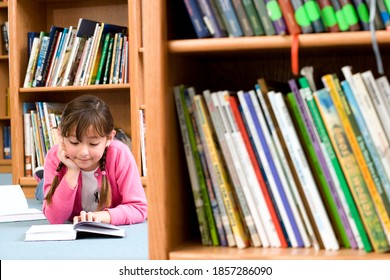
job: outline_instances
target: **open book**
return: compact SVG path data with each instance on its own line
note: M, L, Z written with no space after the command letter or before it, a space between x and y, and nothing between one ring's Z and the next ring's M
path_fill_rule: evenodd
M101 235L117 237L125 237L125 230L113 225L97 222L85 221L74 224L60 224L38 225L33 225L26 231L25 241L52 241L71 240L75 240L79 233L87 233L97 235Z
M31 220L38 220L47 219L44 215L41 210L33 208L29 208L26 198L24 194L20 185L4 185L0 187L0 222L9 222Z

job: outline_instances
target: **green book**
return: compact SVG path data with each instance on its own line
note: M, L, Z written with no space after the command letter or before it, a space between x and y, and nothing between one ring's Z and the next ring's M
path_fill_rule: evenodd
M305 99L307 104L317 131L319 135L321 141L325 148L333 167L336 174L342 191L349 208L349 212L353 219L361 241L366 252L372 252L372 247L357 208L345 177L338 159L328 134L316 103L314 99L312 93L305 94ZM305 86L305 82L301 83L301 78L300 81L302 87Z
M387 252L390 248L386 236L369 191L352 148L337 112L334 104L328 90L324 89L315 92L313 95L319 110L333 147L335 151L353 196L361 218L364 224L367 233L369 237L374 250L378 252Z
M111 61L113 52L114 39L113 35L110 39L107 56L104 70L103 81L102 80L101 84L108 84L109 82L109 77Z
M100 84L100 80L103 72L103 68L106 62L107 55L110 41L111 37L111 33L107 33L104 39L104 42L100 60L99 63L98 70L95 78L93 75L91 83Z
M265 35L265 32L262 26L254 5L252 1L253 0L242 0L244 8L247 14L249 21L254 33L254 35L258 36Z
M342 221L335 201L333 197L325 175L316 151L313 144L299 108L295 95L292 92L287 94L287 103L293 119L297 127L297 130L301 140L311 166L313 174L317 181L318 186L323 198L323 201L327 210L331 220L337 236L340 240L339 241L346 248L352 248L346 231Z

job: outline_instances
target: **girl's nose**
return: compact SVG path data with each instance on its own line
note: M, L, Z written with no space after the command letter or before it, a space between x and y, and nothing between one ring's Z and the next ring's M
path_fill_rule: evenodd
M80 154L83 156L85 156L89 154L89 152L88 145L82 145L80 149Z

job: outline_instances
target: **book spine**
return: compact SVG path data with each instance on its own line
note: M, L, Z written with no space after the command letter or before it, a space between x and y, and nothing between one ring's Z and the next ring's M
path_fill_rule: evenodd
M314 97L319 109L321 115L341 166L345 175L356 203L358 209L366 230L370 238L371 243L375 251L380 252L387 252L390 248L385 233L378 215L376 211L375 206L365 181L364 176L361 172L360 166L352 148L352 142L350 142L341 122L339 115L333 100L327 89L323 89L315 92Z
M195 95L194 98L195 105L196 119L199 124L201 137L205 140L210 153L210 157L213 163L213 167L215 170L215 175L222 194L223 199L228 215L229 222L233 233L236 244L238 248L246 248L249 244L249 240L241 220L239 213L238 206L236 203L233 193L232 187L229 181L225 170L223 166L221 156L218 152L213 137L210 125L210 121L206 112L203 97L199 95Z
M218 22L215 14L211 6L211 1L209 0L197 0L199 5L200 10L203 15L204 22L205 22L211 35L215 38L227 37L227 33L226 30L221 28Z
M340 195L340 197L344 197L347 206L344 210L350 215L353 220L354 221L350 223L355 232L355 238L360 249L363 246L366 252L372 251L372 247L369 239L360 216L354 200L337 156L325 127L324 121L323 121L316 103L314 99L312 94L305 94L305 99L307 103L317 130L321 140L325 148L335 172L337 177L340 188L344 196Z
M291 0L291 3L293 7L296 21L300 27L302 31L302 33L306 34L309 33L313 33L314 31L308 16L302 0Z
M369 30L369 13L367 5L364 0L352 0L352 2L355 8L359 21L362 30Z
M309 114L306 109L304 102L295 79L290 79L289 84L293 94L288 95L288 100L292 101L290 104L294 105L295 116L301 128L306 143L311 143L306 145L307 149L309 149L309 153L314 164L313 165L316 173L320 178L321 189L324 195L324 199L331 214L331 218L336 225L337 231L343 241L344 247L356 249L358 247L355 239L346 214L343 207L336 188L327 165L319 143ZM307 84L305 88L301 88L301 91L311 91ZM291 100L292 98L296 101Z
M204 194L204 198L208 195L212 209L212 214L209 221L211 229L212 225L212 218L214 218L215 225L219 239L219 244L222 246L234 246L234 244L228 244L227 235L232 237L232 233L228 221L226 210L224 206L222 196L217 185L213 185L212 179L209 170L208 163L206 157L206 151L205 151L207 147L203 147L198 127L194 113L194 109L193 98L195 94L195 89L191 86L185 93L188 112L189 112L195 139L196 151L194 149L194 154L195 158L198 156L202 167L198 167L199 177L203 171L203 174L205 179L206 187L206 191ZM225 232L224 223L225 220L227 223L227 234Z
M280 92L269 92L268 95L270 102L289 152L295 168L296 168L299 179L315 221L321 240L326 250L339 250L339 245L320 195L308 162L294 126L293 122L282 95Z
M377 9L379 13L383 23L386 29L389 29L390 27L390 17L389 12L386 7L385 2L384 0L378 0L376 1L377 5Z
M244 7L245 10L252 28L255 36L258 36L265 35L265 32L261 24L260 20L256 11L256 9L252 0L242 0Z
M195 31L198 38L203 38L210 37L210 33L204 21L203 21L199 6L196 0L183 0L185 5L191 21Z
M300 26L297 23L295 19L294 10L290 0L278 0L279 5L281 9L282 13L288 29L288 33L292 35L294 35L302 33Z
M219 10L221 15L224 20L225 24L226 27L230 37L239 37L244 36L244 34L241 26L231 1L229 0L215 0L217 7Z
M340 29L338 25L336 16L334 8L331 3L330 0L317 0L318 3L320 8L321 14L321 16L323 20L324 25L328 32L338 32L341 30Z
M323 83L329 91L331 97L334 103L339 116L358 163L361 170L369 192L372 198L379 216L383 224L385 234L388 235L388 228L390 225L390 220L382 200L377 189L377 183L379 187L380 182L375 170L372 168L372 162L367 151L365 144L360 134L358 131L356 123L352 122L352 118L350 117L350 109L344 106L345 103L340 96L334 78L330 73L322 77Z
M337 22L340 29L340 31L345 31L349 30L349 25L345 18L345 17L341 8L341 6L338 0L330 0L334 9Z
M35 74L35 77L32 84L33 87L37 87L38 86L38 82L42 79L42 75L44 60L45 54L47 51L49 41L49 37L48 36L44 36L42 39L38 58L37 63Z
M191 182L192 189L196 211L198 219L199 228L202 240L202 245L211 245L211 240L210 233L206 216L205 206L204 201L201 190L200 183L200 179L198 176L197 167L195 163L194 154L193 152L194 140L190 141L190 128L191 124L188 115L186 119L185 114L185 109L184 111L185 103L183 93L184 89L180 86L176 86L174 89L175 102L179 121L182 134L182 138L185 152L186 156L187 164Z
M357 31L361 29L359 23L359 21L357 13L356 13L354 5L353 5L351 0L338 0L341 7L342 12L346 21L349 26L349 30L352 31Z
M254 34L253 30L250 23L249 18L248 18L244 8L243 4L241 0L231 0L233 6L238 20L242 29L244 36L253 36Z
M268 146L260 123L258 119L257 114L253 102L251 98L250 93L245 93L243 97L249 114L253 122L255 128L255 132L259 138L262 150L263 158L262 162L269 167L272 178L276 187L274 192L274 196L278 195L283 205L282 207L279 207L279 212L280 210L292 247L303 247L303 243L301 235L289 201L285 191L278 171L276 167L275 161L272 157L271 152Z
M251 241L252 246L257 247L261 245L268 247L269 245L268 238L264 230L264 227L249 193L248 178L246 176L241 162L243 158L239 156L235 148L238 143L234 143L236 138L233 135L225 116L226 114L223 109L219 99L219 93L215 92L211 93L206 89L203 93L214 126L226 164L229 170L235 192Z
M275 29L270 18L269 18L266 6L264 0L253 0L255 7L262 25L266 35L269 36L274 35L276 34Z
M36 59L36 54L38 50L39 44L39 38L34 38L29 58L27 69L23 85L24 89L25 88L31 87L31 82L33 74L33 66L34 62Z
M239 106L239 102L237 96L229 96L229 101L232 111L232 113L243 138L244 143L249 155L251 163L255 171L256 176L260 186L261 193L258 197L264 197L265 203L266 204L262 204L267 206L271 216L271 219L277 233L281 247L285 248L288 246L284 232L279 220L279 217L277 212L276 205L273 203L271 195L267 187L267 184L259 163L256 158L255 152L248 134L248 132L245 126L242 114L241 114ZM253 193L258 192L254 188ZM262 203L259 199L256 203Z
M325 28L322 20L319 6L316 0L303 0L305 9L308 17L314 30L314 32L319 33L325 32Z
M287 26L282 13L281 9L277 0L264 0L266 5L267 11L268 14L275 29L276 34L279 35L283 35L287 34L288 31Z

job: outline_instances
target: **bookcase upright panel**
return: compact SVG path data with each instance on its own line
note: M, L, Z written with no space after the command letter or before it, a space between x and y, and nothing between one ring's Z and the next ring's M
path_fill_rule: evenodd
M200 91L204 89L217 90L249 90L254 88L258 78L263 77L271 81L287 81L294 77L291 66L291 36L264 36L239 38L197 39L192 27L183 1L164 0L146 1L144 22L145 62L145 103L148 110L147 126L148 130L147 146L148 156L153 159L148 164L149 232L149 256L153 259L389 259L388 254L366 253L361 251L344 249L335 252L319 251L312 249L280 249L252 248L244 249L202 246L193 201L190 184L173 95L173 86L180 84L194 87ZM321 74L336 73L341 76L341 66L352 65L355 72L371 69L376 74L377 67L372 49L370 32L346 32L299 35L299 66L313 65L317 86L321 85ZM377 31L377 37L380 47L386 76L390 75L390 38L385 31Z

